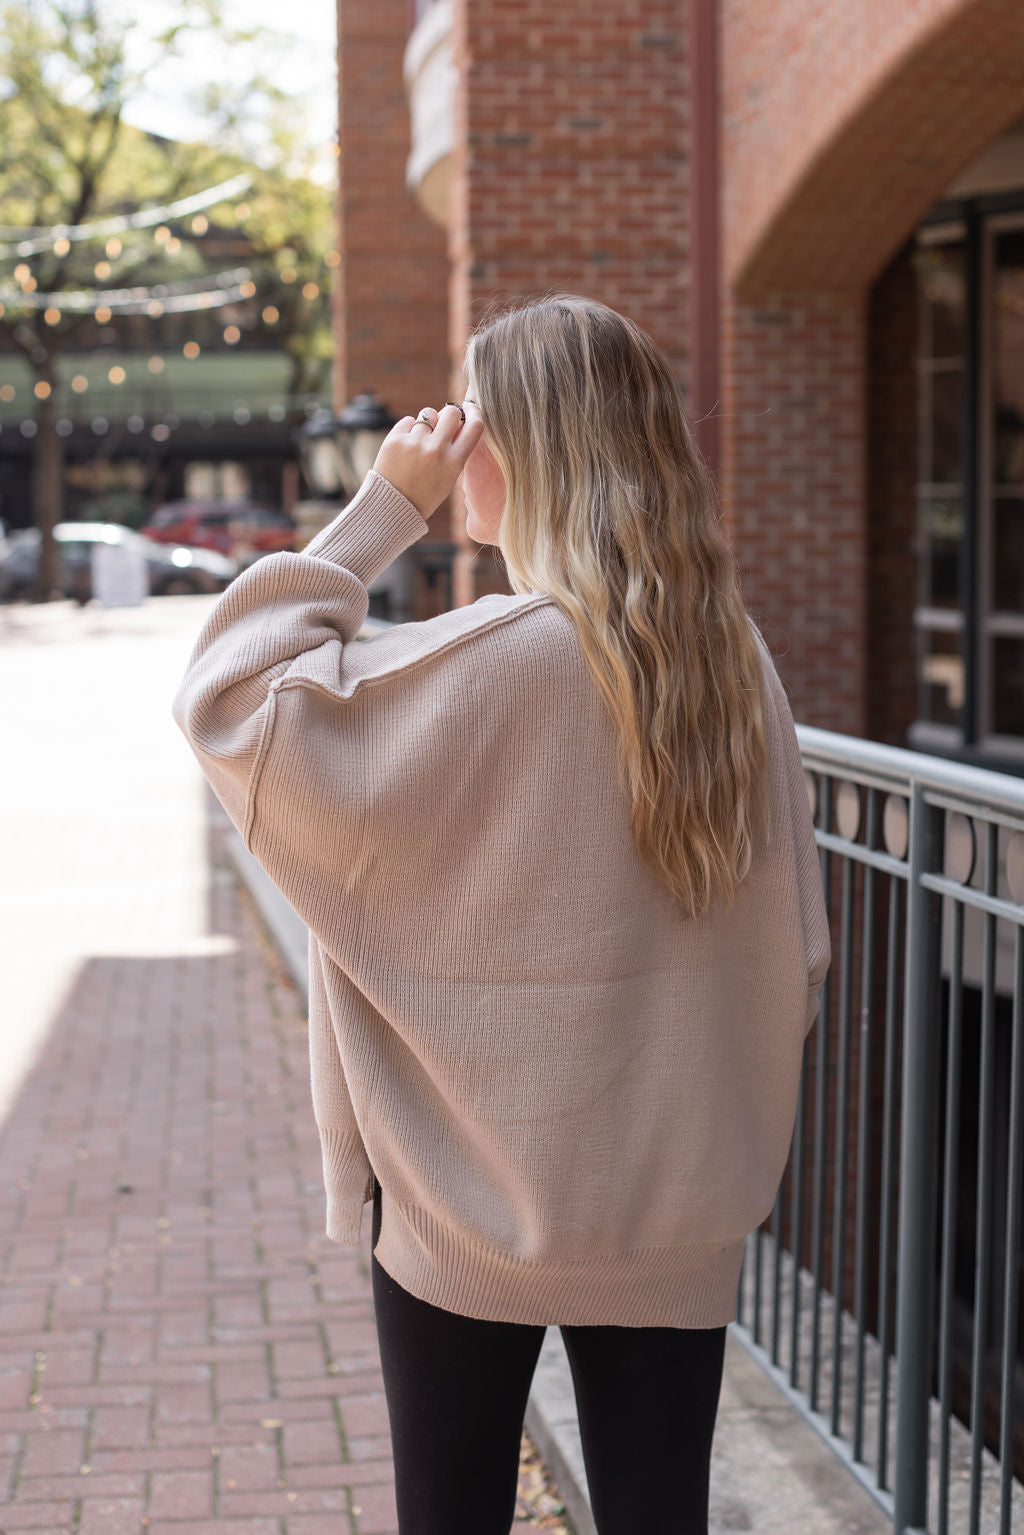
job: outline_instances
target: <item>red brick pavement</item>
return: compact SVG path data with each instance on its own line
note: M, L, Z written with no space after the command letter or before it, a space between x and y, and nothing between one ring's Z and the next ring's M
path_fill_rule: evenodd
M0 1148L5 1174L0 1191L3 1270L0 1291L0 1529L113 1535L383 1535L396 1529L392 1468L369 1285L369 1219L359 1252L325 1239L318 1148L309 1097L306 1028L302 1006L236 880L215 846L209 930L236 940L210 955L97 957L84 962L9 1118Z
M395 1528L391 1457L369 1283L369 1218L359 1252L326 1241L319 1152L309 1096L305 1011L208 824L206 784L170 716L170 699L210 599L185 597L125 610L78 610L72 603L0 606L0 689L14 750L0 755L0 791L9 812L0 843L0 927L5 939L0 1054L0 1535L29 1530L80 1535L384 1535Z

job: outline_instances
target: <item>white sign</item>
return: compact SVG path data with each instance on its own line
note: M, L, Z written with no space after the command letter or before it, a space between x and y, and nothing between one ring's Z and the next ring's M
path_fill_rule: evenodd
M149 593L148 568L144 556L137 550L114 543L96 542L91 549L91 578L93 595L104 608L142 605Z

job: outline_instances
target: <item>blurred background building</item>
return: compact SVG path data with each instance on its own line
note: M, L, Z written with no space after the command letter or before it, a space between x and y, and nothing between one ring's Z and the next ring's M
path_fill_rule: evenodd
M895 8L881 0L691 0L677 5L486 0L339 0L341 277L334 296L337 403L372 388L400 414L452 396L467 333L492 300L563 288L593 295L632 315L670 354L700 443L717 472L749 602L777 654L799 719L825 727L1020 771L1024 750L1024 12L1015 0L929 0ZM436 533L457 545L454 592L459 603L505 585L499 564L465 537L460 507Z

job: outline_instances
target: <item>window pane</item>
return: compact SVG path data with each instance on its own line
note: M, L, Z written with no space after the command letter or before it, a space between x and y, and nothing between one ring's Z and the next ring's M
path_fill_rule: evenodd
M1007 230L996 236L994 246L993 372L992 377L995 446L994 475L996 484L1024 484L1024 230Z
M992 641L993 673L993 727L995 733L1024 736L1024 639L1006 636L996 636Z
M921 567L923 588L919 600L921 605L954 608L959 606L960 547L963 524L962 500L959 496L923 495L920 502L920 522L922 538Z
M961 366L947 370L937 371L931 375L931 416L932 420L930 473L924 465L922 479L939 484L960 484L962 476L963 379Z
M997 611L1024 612L1024 496L997 495L994 501L993 514L994 536L993 564L994 578L993 606Z
M922 354L934 358L958 358L962 354L964 331L964 301L963 246L958 244L921 246L915 254L923 305Z
M918 718L933 723L959 726L964 692L964 670L960 652L961 640L959 632L926 631L919 633Z

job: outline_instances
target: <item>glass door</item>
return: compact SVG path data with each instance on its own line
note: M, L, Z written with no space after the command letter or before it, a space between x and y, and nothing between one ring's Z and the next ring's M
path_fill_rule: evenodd
M991 217L984 223L979 456L979 733L982 743L1002 753L1024 757L1024 214Z
M962 737L964 686L962 570L964 527L964 474L963 411L965 359L964 225L953 223L921 230L915 259L919 297L917 528L917 587L915 613L917 698L915 744L955 745Z

